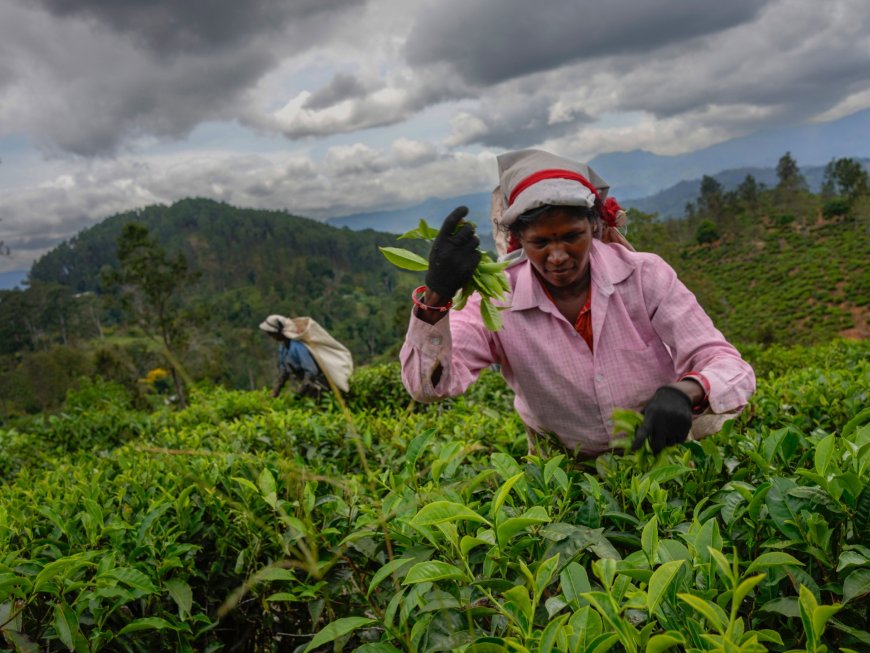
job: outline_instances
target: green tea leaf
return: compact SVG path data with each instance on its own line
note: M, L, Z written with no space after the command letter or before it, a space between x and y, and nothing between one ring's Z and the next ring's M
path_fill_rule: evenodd
M429 428L424 431L414 438L409 443L405 453L405 464L409 467L413 467L429 442L435 434L437 430Z
M483 322L486 328L490 331L496 332L501 329L503 322L499 310L494 306L485 297L480 300L480 311Z
M170 595L177 605L179 609L179 614L183 620L189 615L193 606L192 591L188 583L181 579L177 578L173 578L166 581L165 585Z
M586 649L586 653L604 653L612 650L615 644L619 641L619 637L617 634L609 633L603 633L593 638Z
M720 607L712 602L688 593L679 593L678 598L686 603L692 608L704 616L708 623L716 629L720 634L724 634L725 630L725 626L728 621L728 617Z
M370 595L375 588L386 578L411 562L413 562L413 558L397 558L387 563L378 570L372 578L367 591L367 595Z
M402 269L414 271L424 271L428 270L428 261L419 255L406 249L393 247L387 247L381 246L379 249L390 263Z
M275 496L277 489L276 482L273 475L268 468L263 468L258 477L258 483L261 493L265 496Z
M749 574L757 570L764 570L769 567L788 565L796 565L801 566L804 564L790 554L782 552L769 552L759 555L746 569L745 574Z
M147 617L133 620L120 630L118 634L121 635L149 630L170 630L177 631L181 629L166 620L158 617Z
M156 593L157 589L149 577L142 572L132 567L117 567L97 575L97 580L108 578L114 579L134 589L150 594Z
M750 590L765 578L766 574L758 574L758 575L746 578L735 588L732 598L732 605L740 606L743 600Z
M560 572L560 582L562 590L566 600L574 607L581 607L587 604L585 600L581 598L582 593L591 592L591 587L586 569L577 562L571 562Z
M437 501L423 507L411 520L411 524L422 526L434 525L442 522L462 520L474 521L484 523L490 525L488 521L477 513L466 506L458 503L446 501Z
M465 573L458 568L451 564L439 561L429 561L415 564L409 571L402 583L404 585L408 585L425 582L433 582L446 579L467 580Z
M87 646L83 639L79 629L79 622L75 611L68 605L64 602L54 605L54 616L53 623L59 638L68 649L73 650L82 650L81 644L85 644L84 650L88 650Z
M466 650L467 653L511 653L511 649L507 648L503 639L502 638L488 637L480 638L470 645Z
M326 643L330 642L359 628L365 626L375 623L374 619L363 617L344 617L330 623L317 633L302 652L306 653Z
M866 541L870 540L870 482L866 482L856 501L854 520L854 526L857 535Z
M531 526L552 521L544 508L540 506L534 506L519 517L513 518L509 518L499 525L497 529L497 538L502 547L514 536L520 532Z
M554 619L550 620L543 632L541 636L538 653L552 653L557 641L559 634L570 615L566 614L562 614Z
M843 604L870 593L870 569L864 568L853 571L847 576L843 585Z
M519 609L520 613L525 617L527 623L531 623L533 616L534 609L531 602L528 591L524 585L518 585L503 593L504 596Z
M670 631L663 634L655 635L649 639L644 653L660 653L676 646L686 646L686 641L682 634L674 631Z
M482 538L469 536L463 536L460 541L460 550L463 557L467 557L470 551L478 546L485 545L490 547L493 543Z
M80 556L70 556L50 562L44 566L37 575L33 583L32 591L36 593L44 590L49 582L53 580L60 575L68 576L72 575L80 569L87 566L94 567L94 564Z
M677 573L684 563L681 559L675 561L667 562L658 567L653 573L650 579L647 590L647 608L650 615L654 614L665 593L674 580Z
M724 578L729 581L729 587L733 587L737 580L734 576L731 565L723 553L719 550L712 547L708 547L708 551L711 557L715 562L723 577Z
M654 515L644 527L641 534L641 541L642 549L648 560L650 567L656 564L657 560L658 538L658 520Z
M536 572L534 581L535 583L535 593L536 597L542 596L545 588L548 586L552 579L559 562L559 555L557 554L541 562Z
M824 476L827 472L835 453L836 440L834 435L828 435L819 442L816 446L814 456L814 465L816 470L819 475Z
M515 484L526 475L524 472L519 472L504 482L494 497L490 511L490 516L494 517L503 504Z

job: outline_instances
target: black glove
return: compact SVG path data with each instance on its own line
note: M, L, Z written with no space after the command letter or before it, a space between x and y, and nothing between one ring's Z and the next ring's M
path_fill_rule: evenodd
M426 287L446 298L450 298L471 279L474 271L481 257L481 253L477 249L479 245L479 240L475 233L474 226L467 222L456 228L468 211L464 205L454 210L444 221L440 231L431 248L429 256L429 267L425 280Z
M667 446L677 444L685 441L691 428L692 418L692 403L688 395L676 388L669 386L663 386L658 388L643 410L644 421L636 430L632 446L633 451L639 449L645 440L649 439L653 452L657 453Z

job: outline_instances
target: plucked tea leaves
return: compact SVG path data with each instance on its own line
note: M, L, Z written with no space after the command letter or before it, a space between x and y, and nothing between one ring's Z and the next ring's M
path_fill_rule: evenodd
M424 271L428 270L428 261L415 253L403 248L387 247L379 247L380 250L391 263L402 269L414 271Z
M481 318L486 328L491 331L498 331L502 325L502 319L499 312L507 307L492 302L504 302L511 289L505 270L509 263L493 261L486 252L479 250L481 257L470 281L454 296L452 308L457 311L464 308L469 298L476 292L481 296L480 309ZM403 248L389 247L379 247L385 258L394 265L402 269L414 271L428 271L428 260L415 253ZM421 219L418 227L401 235L397 239L421 239L431 242L438 235L438 231Z

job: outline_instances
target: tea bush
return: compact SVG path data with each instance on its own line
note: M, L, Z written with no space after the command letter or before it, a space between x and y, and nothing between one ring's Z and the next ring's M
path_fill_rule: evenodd
M759 372L759 390L744 414L715 436L666 450L656 458L644 451L579 464L556 452L547 459L526 455L525 435L501 376L488 370L465 396L433 405L411 404L403 393L396 364L358 371L344 400L270 399L267 393L198 388L185 411L135 412L117 389L94 386L68 399L65 413L53 421L23 421L0 433L0 650L151 651L452 651L479 652L728 651L862 651L870 648L870 369L866 343L836 342L811 348L745 348Z

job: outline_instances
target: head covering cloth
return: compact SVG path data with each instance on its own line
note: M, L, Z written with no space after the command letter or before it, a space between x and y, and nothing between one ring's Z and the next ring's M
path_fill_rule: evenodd
M614 198L608 197L609 186L590 166L537 149L526 149L504 153L497 157L499 186L493 194L491 214L494 231L507 227L525 212L547 205L596 207L604 225L602 240L606 242L617 242L633 250L618 229L626 224L627 216ZM513 236L505 248L509 252L519 248L519 244ZM501 197L497 202L495 197L500 191ZM496 236L496 244L501 240Z

